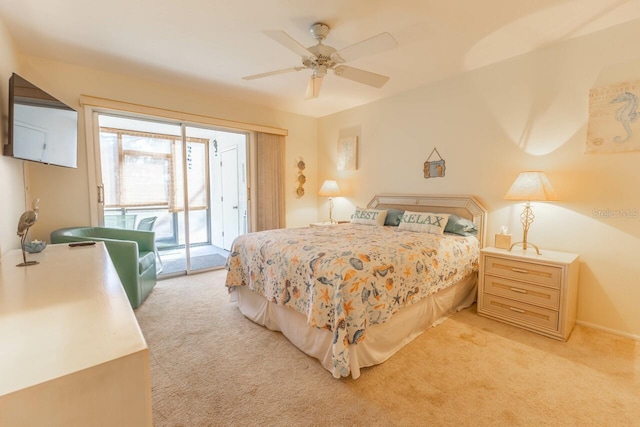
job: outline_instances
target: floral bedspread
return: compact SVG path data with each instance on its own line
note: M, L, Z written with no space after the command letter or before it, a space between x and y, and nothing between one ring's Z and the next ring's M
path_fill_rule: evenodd
M366 339L367 326L384 322L403 307L414 303L478 270L479 242L475 237L467 237L403 231L393 227L383 227L354 224L343 224L338 226L272 230L241 235L235 241L227 261L226 287L247 286L276 304L291 308L306 316L308 323L314 327L325 329L333 333L333 376L349 376L349 346Z

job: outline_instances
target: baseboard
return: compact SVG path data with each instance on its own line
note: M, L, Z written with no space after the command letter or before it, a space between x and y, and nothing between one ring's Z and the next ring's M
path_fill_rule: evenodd
M605 332L615 335L621 336L635 340L640 342L640 335L636 335L609 328L594 324L582 321L576 321L576 324L594 329Z

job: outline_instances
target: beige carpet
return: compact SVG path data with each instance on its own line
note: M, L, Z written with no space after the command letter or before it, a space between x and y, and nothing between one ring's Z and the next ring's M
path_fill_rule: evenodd
M270 331L247 320L228 299L224 285L225 271L218 271L160 281L148 299L135 313L150 348L154 422L156 426L243 426L247 425L310 426L345 426L482 425L625 426L640 425L640 343L578 326L566 344L478 316L473 306L423 334L383 364L363 370L359 380L345 379L337 380L317 362L293 347L281 334Z

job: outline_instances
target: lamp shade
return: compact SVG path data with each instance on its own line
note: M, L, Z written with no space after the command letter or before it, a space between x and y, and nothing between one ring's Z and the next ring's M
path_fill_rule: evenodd
M557 194L551 185L548 179L542 171L526 171L520 173L504 197L505 200L547 201L558 200Z
M319 191L318 195L323 196L332 197L341 195L340 194L340 190L336 181L334 180L325 180Z

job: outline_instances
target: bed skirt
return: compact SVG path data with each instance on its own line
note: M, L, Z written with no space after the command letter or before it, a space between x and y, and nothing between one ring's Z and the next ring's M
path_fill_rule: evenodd
M367 328L366 337L363 341L349 346L350 370L353 379L360 377L360 369L382 363L426 330L441 323L456 312L472 305L476 299L477 287L477 273L473 273L455 284L397 312L386 323L372 325ZM281 332L293 344L308 355L319 360L323 367L331 372L333 371L331 350L333 334L329 331L308 326L305 316L289 308L273 304L260 295L243 286L232 288L231 301L237 303L241 313L251 320L272 330Z

